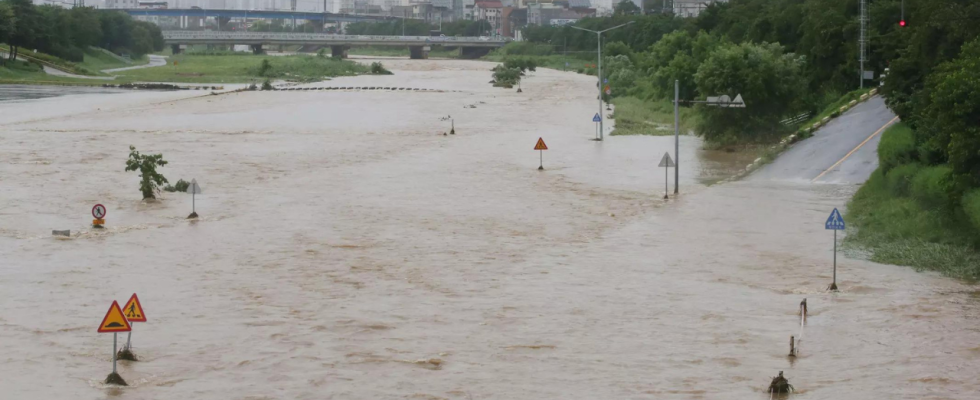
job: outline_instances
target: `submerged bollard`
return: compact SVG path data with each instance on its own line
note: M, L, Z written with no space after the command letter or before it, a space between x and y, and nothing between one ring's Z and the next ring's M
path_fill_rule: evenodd
M789 393L795 389L789 384L787 379L783 377L783 371L779 371L778 376L773 378L768 390L769 393Z
M53 230L52 233L53 236L57 236L70 237L70 230Z
M791 335L790 338L790 351L788 355L788 356L793 357L797 356L796 355L795 342L795 336Z
M805 298L801 301L800 306L801 325L803 325L806 323L807 313L807 299Z

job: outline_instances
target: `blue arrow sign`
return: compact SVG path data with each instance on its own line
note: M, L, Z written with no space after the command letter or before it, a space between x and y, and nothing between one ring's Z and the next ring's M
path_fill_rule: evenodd
M596 113L592 120L594 122L600 122L601 120L600 114Z
M825 224L825 229L830 230L845 230L845 224L844 220L839 212L837 208L835 208L830 215L827 220Z

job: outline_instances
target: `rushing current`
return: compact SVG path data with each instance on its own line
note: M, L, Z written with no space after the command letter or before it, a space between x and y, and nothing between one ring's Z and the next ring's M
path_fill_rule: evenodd
M656 167L664 152L673 151L673 137L607 137L594 142L595 78L540 68L522 81L523 93L489 86L491 62L440 60L384 60L395 75L346 77L306 86L432 88L428 91L333 90L229 93L175 92L76 93L42 99L0 102L0 399L767 399L769 379L782 370L802 399L980 399L980 296L975 286L907 268L862 261L860 253L838 255L838 294L825 291L832 276L833 235L822 226L831 209L844 207L858 185L758 179L721 182L753 160L705 151L697 137L680 137L681 194L664 202L664 169ZM95 332L112 301L124 302L136 292L149 322L133 324L132 343L140 362L119 361L118 370L131 386L119 389L101 383L111 370L112 335ZM191 195L163 192L155 202L141 202L137 173L124 171L130 144L143 153L162 153L169 164L159 170L171 181L197 179L204 192L195 198L199 220L189 220ZM787 358L790 335L800 335L798 303L806 297L810 311L798 358ZM90 210L97 202L107 206L106 230L92 230ZM547 144L541 172L535 144L540 136ZM71 229L71 238L54 238L50 231Z

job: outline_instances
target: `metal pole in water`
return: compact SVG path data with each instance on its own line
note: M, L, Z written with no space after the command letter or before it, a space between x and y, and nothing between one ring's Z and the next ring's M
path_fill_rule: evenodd
M540 159L539 170L543 170L543 150L539 150Z
M674 193L677 194L679 193L679 126L679 80L675 80L675 99L674 103L675 147L675 188Z
M834 233L834 254L833 261L834 259L833 272L833 280L832 289L833 287L836 291L837 284L836 286L836 256L837 250L836 234L837 230L835 228Z
M599 106L598 111L601 117L602 111L602 95L603 87L602 75L601 44L601 32L597 32L597 40L598 44L597 51L598 64L597 72L598 78L599 100ZM602 141L604 136L603 128L604 128L602 119L600 117L599 126L599 140Z
M664 200L668 199L669 183L669 177L668 172L669 174L669 168L665 167L665 193Z
M125 349L128 350L130 349L131 345L131 331L129 331L128 334L127 339L127 343Z
M116 358L117 334L118 333L114 332L113 349L112 353L113 361L113 373L117 373L116 366Z

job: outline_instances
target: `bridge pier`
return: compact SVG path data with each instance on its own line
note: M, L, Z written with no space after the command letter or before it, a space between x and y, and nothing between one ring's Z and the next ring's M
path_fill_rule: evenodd
M410 59L427 59L430 50L430 46L409 46L410 52Z
M476 59L485 55L489 53L491 49L487 47L460 47L460 58L465 59Z
M333 58L348 59L348 51L351 47L348 45L331 45L331 53Z
M250 45L250 46L252 50L253 54L257 55L262 54L264 53L262 44L252 44L254 45Z

